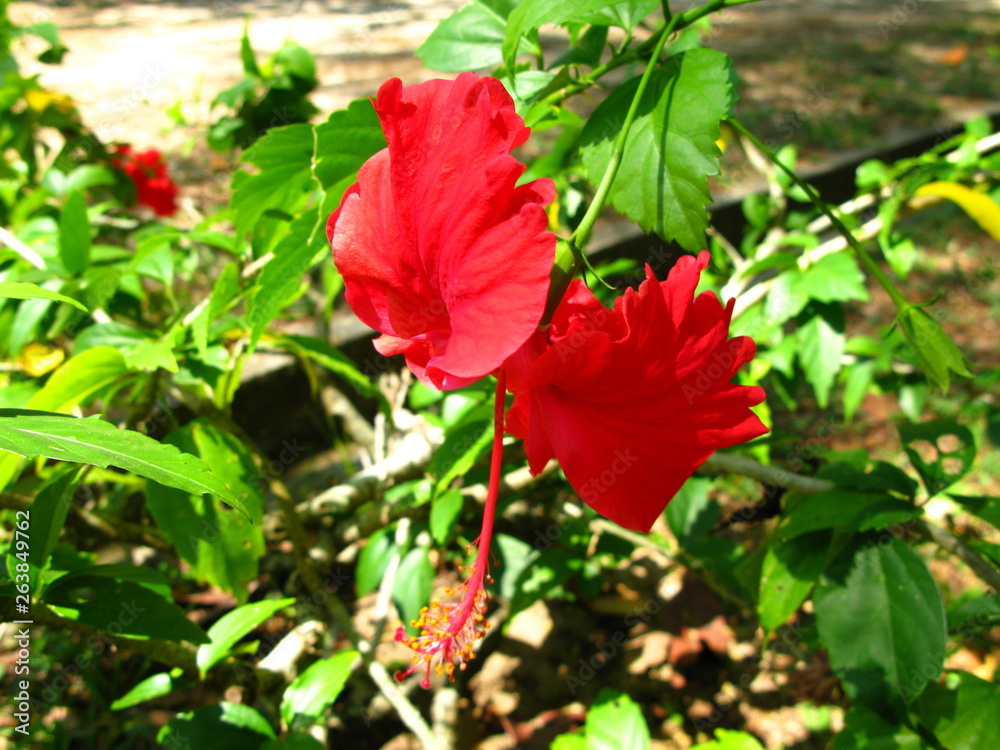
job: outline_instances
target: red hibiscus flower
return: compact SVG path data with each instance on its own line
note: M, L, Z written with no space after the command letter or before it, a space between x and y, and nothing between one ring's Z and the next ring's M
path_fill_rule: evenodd
M374 344L383 355L404 354L408 365L422 382L442 390L463 387L492 372L531 336L543 315L555 246L555 236L548 231L545 207L554 197L554 184L547 178L516 186L525 168L509 152L526 140L529 130L515 112L513 101L498 80L464 72L454 81L434 80L404 88L398 78L387 81L380 89L374 104L389 146L363 164L356 183L346 191L339 208L329 218L327 229L337 266L345 281L347 301L362 321L383 334Z
M531 469L536 474L553 457L557 458L570 484L593 509L624 527L645 533L692 472L715 450L744 442L768 432L749 407L764 401L764 389L729 383L739 367L753 358L756 348L750 337L727 338L733 303L724 308L710 291L691 299L710 254L703 252L697 257L681 257L665 282L657 282L650 268L638 291L629 289L608 311L579 280L572 283L547 330L538 332L506 365L515 399L506 419L507 432L524 439Z
M176 198L179 188L169 177L161 152L152 148L141 152L134 152L130 144L121 144L113 148L112 166L121 170L131 179L135 186L137 203L151 208L157 216L172 216L177 210Z

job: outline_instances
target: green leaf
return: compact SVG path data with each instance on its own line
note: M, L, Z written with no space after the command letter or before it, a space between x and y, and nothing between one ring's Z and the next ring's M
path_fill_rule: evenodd
M841 487L869 491L882 491L913 500L919 486L917 482L897 466L881 461L873 461L870 470L867 466L868 460L866 452L862 451L863 462L867 470L863 470L846 462L834 461L821 467L816 477L836 482Z
M16 356L28 344L43 338L44 334L40 329L44 318L52 307L52 301L39 298L33 298L24 301L18 306L12 323L8 323L9 329L9 336L7 346L10 356ZM62 288L64 282L56 277L44 282L44 287L52 291L56 291Z
M60 233L59 256L68 273L75 274L82 272L89 266L91 245L90 226L88 218L86 201L82 191L77 190L70 193L66 199L59 220Z
M919 699L918 708L922 724L932 731L937 739L950 750L984 750L988 748L1000 748L1000 724L997 720L1000 715L1000 685L979 678L967 672L956 672L949 675L949 687L931 685ZM951 687L952 680L957 684Z
M444 546L448 541L463 507L463 495L458 489L452 489L441 494L432 500L429 522L431 534L437 544Z
M437 477L435 483L432 497L436 497L449 488L454 480L466 474L472 469L479 457L489 450L493 439L493 425L490 419L468 421L455 429L449 431L443 444L436 450L427 470L431 476Z
M693 746L690 750L763 750L763 746L753 736L746 732L722 729L717 729L714 734L715 738L711 741Z
M187 618L184 611L169 599L169 589L166 595L139 581L126 579L101 569L109 566L93 566L62 576L49 585L45 593L45 601L60 615L105 632L114 624L118 634L125 636L156 638L172 641L206 642L209 638L204 631Z
M347 109L333 112L326 122L316 126L300 124L271 129L243 154L242 160L257 167L257 173L252 175L241 169L234 175L232 205L238 234L242 235L254 229L266 210L277 210L287 213L296 213L306 198L320 188L326 189L328 202L338 202L343 192L354 179L358 168L374 153L386 145L374 108L368 100L357 100L350 103ZM324 211L319 223L324 225L329 211Z
M678 541L683 546L687 546L694 540L704 538L721 520L718 504L709 498L708 493L714 480L701 477L690 477L667 506L665 513L669 527Z
M313 724L338 697L351 673L353 665L361 655L357 651L349 650L316 662L299 675L286 689L282 699L280 711L283 720L288 727Z
M883 254L891 267L899 277L906 278L918 258L918 250L913 240L907 237L898 237L892 235L883 242L881 236L879 237Z
M946 642L946 620L940 593L924 562L908 547L890 534L857 536L838 556L821 578L813 598L819 634L829 653L830 663L852 701L879 710L888 708L898 713L917 696L929 681L937 679L942 669Z
M474 1L440 22L430 35L416 51L424 66L430 69L447 72L459 72L497 66L504 62L501 47L505 37L506 27L506 13L498 12L497 4Z
M67 412L77 406L85 405L98 396L107 388L115 384L128 370L121 352L111 347L97 347L83 352L71 358L50 377L45 386L32 397L28 404L28 408L52 412Z
M170 673L164 672L152 676L142 681L124 695L111 704L111 710L118 711L168 694L174 689L174 683Z
M776 534L783 541L789 541L801 535L820 530L834 528L854 528L857 521L870 508L890 498L882 492L865 492L847 489L836 488L827 491L805 496L791 508ZM785 501L790 506L794 496ZM915 511L913 505L907 504L911 509Z
M552 548L540 553L535 552L519 575L513 595L510 600L510 618L528 608L538 601L542 600L567 597L563 585L582 567L579 557L563 548Z
M256 61L256 57L253 50L249 34L250 17L248 13L244 20L243 33L241 39L240 56L244 72L248 75L258 78L263 77Z
M798 314L810 299L825 303L840 301L857 300L867 301L869 297L864 285L865 278L853 257L845 253L834 253L823 257L803 271L796 266L781 273L768 295L766 309L771 322L780 323Z
M946 393L950 383L950 372L963 377L972 377L966 357L937 321L923 309L911 305L900 311L897 317L897 322L905 338L913 348L928 379Z
M846 378L844 382L844 389L843 402L845 422L851 422L853 418L868 392L875 375L876 363L872 361L858 361L846 369Z
M279 66L284 73L310 82L315 85L316 66L314 57L306 48L292 41L286 41L282 48L277 51L272 58L275 64Z
M392 597L399 611L400 619L406 624L418 618L421 609L428 604L433 590L434 568L430 561L427 548L417 547L408 552L401 560L392 592Z
M175 344L172 335L156 340L144 341L130 350L124 352L125 361L129 368L144 372L154 372L161 368L175 374L180 370L174 353Z
M105 467L115 466L143 477L196 494L213 494L245 515L249 515L239 500L222 481L215 477L203 461L137 432L120 429L96 417L79 418L28 410L0 409L0 448L31 458L44 457Z
M174 545L180 557L191 565L191 578L207 582L234 594L240 603L248 596L247 584L258 575L258 563L266 549L262 525L264 500L262 493L264 481L250 453L240 440L222 431L206 420L198 419L169 434L164 441L191 455L200 457L216 479L228 486L247 513L248 518L223 509L214 502L183 490L152 483L147 486L147 507L166 539Z
M830 543L830 532L820 531L786 539L775 536L768 543L762 566L757 609L761 624L770 633L790 618L806 599L823 569Z
M73 499L81 472L80 467L68 466L54 473L38 492L28 510L30 514L30 533L31 545L29 559L30 564L40 570L44 568L57 542Z
M521 0L509 16L502 48L502 59L509 70L514 70L514 62L522 39L544 24L552 24L556 25L572 20L577 20L581 14L602 9L609 4L606 0L576 0L572 2L568 0Z
M798 360L805 374L807 380L813 387L819 407L824 408L828 405L830 389L840 368L846 338L844 333L845 327L843 312L838 305L817 305L818 310L801 325L797 329L795 334L798 347Z
M74 341L74 358L69 362L75 362L87 350L103 347L114 349L114 354L105 351L105 358L111 361L116 361L123 370L128 370L124 363L123 352L134 348L151 340L155 337L155 332L136 328L127 324L116 321L109 321L88 326Z
M330 343L312 336L287 335L275 340L275 345L301 357L308 358L347 382L361 395L378 399L382 392L362 373L357 368L353 361Z
M562 734L555 737L550 747L550 750L588 750L587 739L585 735L579 734Z
M175 716L157 735L157 741L172 750L257 750L266 742L276 738L274 731L265 718L255 709L247 705L222 702Z
M93 187L114 185L116 181L115 172L107 167L93 164L83 164L68 174L63 185L63 190L67 193L78 190L83 190Z
M1000 599L994 592L970 599L949 610L948 615L950 631L966 637L974 633L989 629L1000 624Z
M316 126L316 155L315 176L327 194L327 199L339 202L344 191L356 178L356 173L365 161L377 152L386 147L386 142L377 116L370 100L366 98L351 101L346 110L339 110L332 113L327 121ZM324 224L327 216L322 217Z
M735 79L728 56L714 49L695 49L667 58L651 77L627 138L621 164L609 195L615 208L646 229L691 251L703 250L708 219L706 207L711 201L706 178L719 172L719 121L732 115ZM592 185L600 183L611 157L613 142L622 125L639 83L638 76L616 88L595 111L581 132L581 157ZM577 4L565 3L568 9Z
M937 419L915 424L900 425L898 429L905 452L919 475L928 493L933 497L962 478L971 468L976 456L976 446L971 430L951 419ZM948 443L941 440L947 437L958 446L946 450ZM922 453L929 454L925 459Z
M31 283L5 281L0 283L0 297L16 299L32 299L36 298L67 303L87 313L87 308L77 300Z
M295 732L287 735L279 739L269 741L260 746L260 750L326 750L326 746L311 736L303 732Z
M854 705L846 713L844 719L844 727L834 738L831 750L929 750L930 746L924 743L920 736L894 722L887 720L879 714L859 705Z
M601 9L591 12L584 13L578 17L579 21L592 24L616 26L630 30L648 16L662 7L662 0L624 0L626 1L605 3Z
M377 531L369 537L360 553L356 570L356 588L358 597L364 596L377 588L394 555L398 549L389 530L384 528Z
M248 304L247 319L251 326L250 348L255 347L265 329L278 314L301 285L305 273L318 260L314 240L322 225L317 208L304 213L293 221L286 236L275 247L274 256L264 267Z
M639 706L628 696L623 693L605 688L600 691L593 705L587 713L585 725L587 740L587 750L648 750L650 743L650 735L645 719Z
M279 611L295 603L295 598L271 599L241 606L227 613L209 628L208 633L209 642L199 647L196 657L196 662L200 675L203 679L211 667L229 655L234 645L241 639Z
M252 176L242 169L234 174L231 202L237 233L242 236L254 229L261 216L269 209L280 209L287 212L300 206L305 197L319 187L312 174L315 139L312 126L304 123L270 129L242 155L241 160L257 167L258 172Z

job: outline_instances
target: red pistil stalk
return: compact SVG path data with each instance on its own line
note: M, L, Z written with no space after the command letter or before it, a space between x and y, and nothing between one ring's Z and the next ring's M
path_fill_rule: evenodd
M501 368L497 375L494 415L494 433L489 484L480 536L474 543L478 548L471 575L458 587L446 589L445 594L449 596L462 595L457 603L431 602L431 606L422 608L419 618L410 623L422 632L416 636L407 635L402 625L396 630L396 640L405 644L415 652L412 666L395 676L400 681L422 666L426 670L420 686L429 688L432 669L437 676L446 675L453 681L456 667L465 670L467 662L475 658L474 645L490 625L484 618L489 597L484 585L493 581L488 575L489 555L502 467L506 373Z

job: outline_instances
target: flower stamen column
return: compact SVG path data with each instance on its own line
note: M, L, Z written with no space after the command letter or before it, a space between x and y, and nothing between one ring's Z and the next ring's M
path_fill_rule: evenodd
M428 689L432 671L439 676L447 675L453 681L456 668L465 670L467 662L475 658L474 644L488 629L489 623L485 618L489 598L485 585L492 582L488 572L490 551L502 466L506 373L501 368L497 375L494 414L494 431L489 482L480 535L473 545L477 547L477 553L470 576L458 587L444 591L447 596L462 596L457 603L432 602L430 606L422 608L420 616L410 624L422 632L416 636L408 635L402 625L396 631L396 640L405 644L415 652L412 666L395 676L401 680L421 667L426 671L420 685Z

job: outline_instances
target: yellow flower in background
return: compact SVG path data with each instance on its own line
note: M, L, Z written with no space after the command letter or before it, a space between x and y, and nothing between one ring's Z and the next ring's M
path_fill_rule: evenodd
M50 105L56 107L61 113L68 114L72 112L76 109L75 102L71 96L62 92L52 91L41 89L34 89L25 93L25 99L29 107L36 112L41 113Z
M40 377L56 369L65 360L65 352L60 348L38 343L28 344L17 358L18 364L26 374L32 377Z

